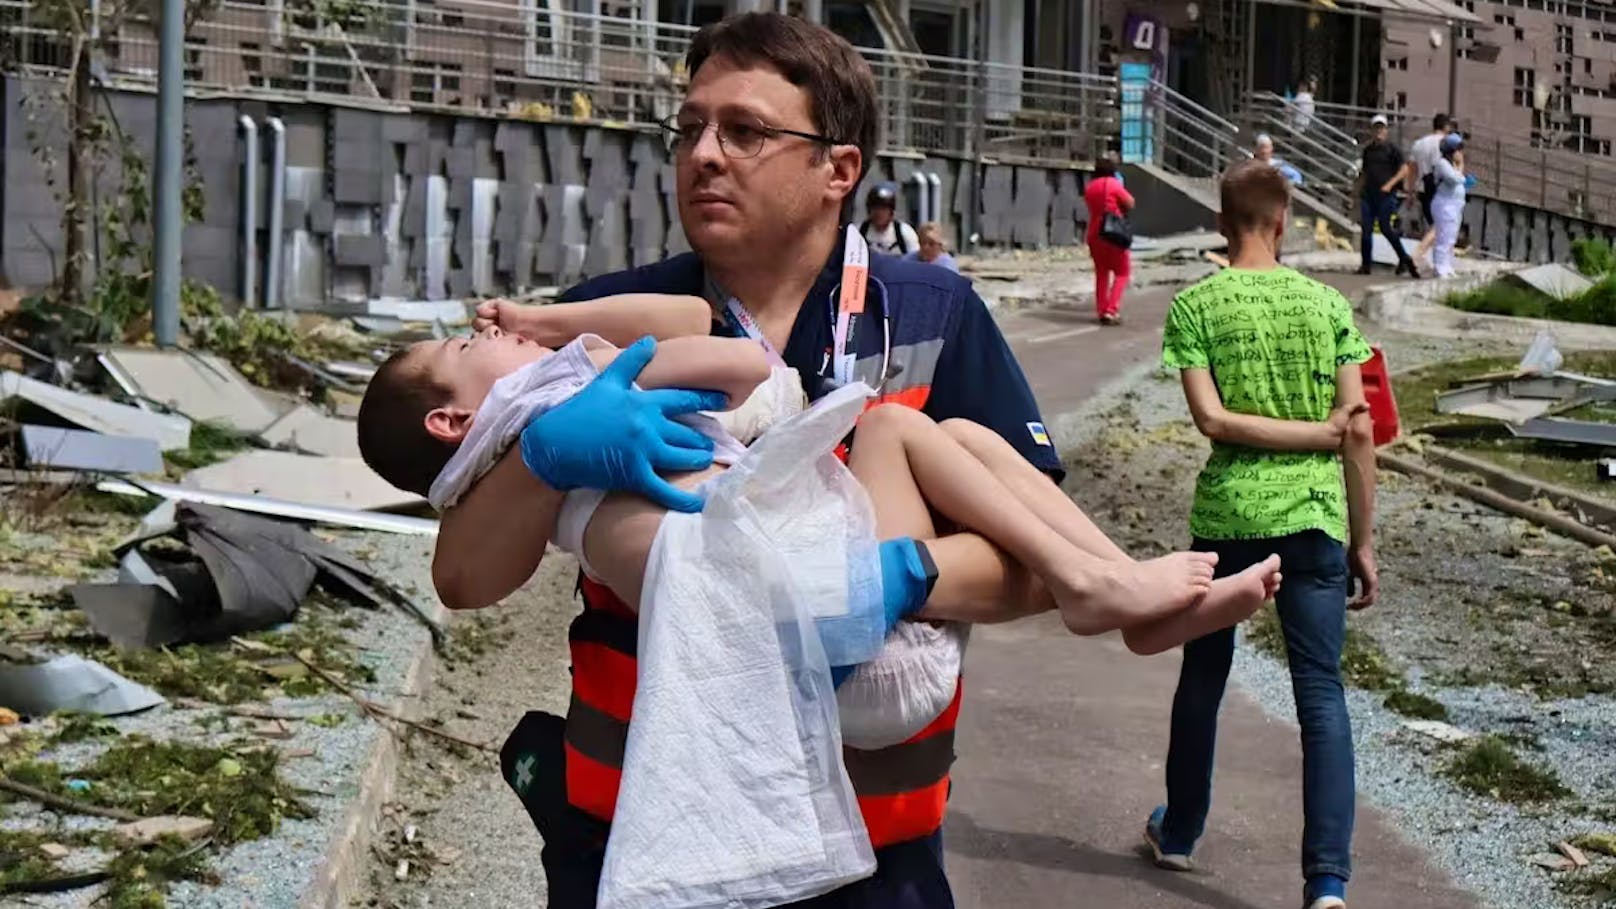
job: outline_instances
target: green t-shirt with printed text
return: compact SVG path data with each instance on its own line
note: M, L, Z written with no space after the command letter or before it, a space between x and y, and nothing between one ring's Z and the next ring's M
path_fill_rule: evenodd
M1226 269L1181 292L1172 303L1164 330L1162 365L1177 369L1209 368L1227 411L1286 420L1323 422L1334 405L1337 367L1368 361L1372 352L1353 322L1351 304L1337 291L1286 267L1267 270ZM1346 506L1339 463L1334 452L1282 452L1247 448L1214 441L1209 459L1197 479L1190 529L1196 537L1213 540L1270 538L1316 529L1345 542L1347 529Z

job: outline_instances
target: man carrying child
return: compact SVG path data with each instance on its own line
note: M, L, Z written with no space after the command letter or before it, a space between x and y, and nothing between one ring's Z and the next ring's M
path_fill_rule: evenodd
M1371 606L1378 590L1372 533L1375 480L1372 436L1359 369L1372 353L1353 322L1351 306L1338 292L1278 264L1290 194L1284 176L1259 160L1232 166L1221 182L1221 229L1229 243L1230 267L1177 295L1168 314L1163 343L1163 365L1179 370L1195 424L1212 442L1212 453L1197 482L1190 523L1195 549L1217 553L1219 577L1277 553L1286 576L1276 598L1301 729L1305 826L1302 841L1305 908L1344 909L1354 817L1355 790L1353 744L1340 670L1346 611ZM1231 665L1236 632L1232 626L1187 643L1173 709L1166 771L1167 803L1152 812L1145 831L1159 867L1186 871L1209 810L1218 710ZM1349 599L1352 578L1358 581L1357 597Z

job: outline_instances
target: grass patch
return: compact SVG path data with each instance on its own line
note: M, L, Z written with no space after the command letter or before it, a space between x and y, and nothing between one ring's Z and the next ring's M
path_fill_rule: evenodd
M222 424L210 421L194 423L187 448L164 452L164 458L171 467L184 471L207 466L227 459L252 445L249 438Z
M45 835L31 831L18 831L0 830L0 893L4 893L19 885L48 879L56 874L52 864L40 851L40 847L50 841Z
M1447 709L1441 702L1422 694L1404 689L1398 689L1389 693L1385 699L1384 706L1398 714L1415 719L1446 721L1449 716Z
M1616 275L1607 274L1598 278L1588 290L1565 299L1557 299L1509 280L1499 280L1471 291L1452 294L1445 301L1448 306L1465 311L1603 325L1616 325Z
M118 735L118 728L99 714L68 710L63 710L52 715L59 724L53 738L55 742L62 743L80 742L90 739L106 738Z
M165 837L148 849L130 849L119 854L107 868L110 878L104 900L111 909L164 909L167 905L165 893L169 885L186 879L217 884L217 876L209 869L206 853L175 838Z
M111 746L78 774L93 783L101 803L120 807L142 816L181 815L210 818L214 823L213 839L224 846L271 835L285 818L311 818L314 812L279 774L279 753L272 748L207 746L178 742L159 742L140 736L129 736Z
M1582 834L1570 840L1571 844L1585 851L1616 858L1616 833L1608 832Z
M1500 738L1491 735L1480 737L1461 747L1457 754L1440 772L1466 790L1504 802L1521 804L1546 802L1566 797L1572 794L1552 771L1534 766L1524 761Z
M191 699L226 705L264 699L279 693L298 698L316 696L332 690L326 682L295 663L288 665L285 660L250 658L228 645L187 644L151 650L125 651L110 647L94 647L89 654L110 668L169 697ZM282 629L242 636L286 652L299 654L347 682L358 684L375 683L374 669L360 661L358 649L342 635L343 617L313 602L305 605L294 623ZM268 671L271 667L289 667L291 674Z
M1587 869L1556 879L1556 885L1561 891L1577 896L1589 897L1596 900L1605 901L1616 895L1616 866L1598 870Z

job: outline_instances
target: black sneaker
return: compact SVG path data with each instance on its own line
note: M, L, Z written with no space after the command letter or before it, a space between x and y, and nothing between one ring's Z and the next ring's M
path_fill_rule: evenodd
M1421 276L1416 266L1411 262L1407 268L1407 272L1410 278L1414 280L1419 280Z
M1366 276L1372 274L1372 269L1367 266L1360 266L1354 274Z
M1412 268L1412 264L1403 260L1395 267L1394 275L1400 276Z

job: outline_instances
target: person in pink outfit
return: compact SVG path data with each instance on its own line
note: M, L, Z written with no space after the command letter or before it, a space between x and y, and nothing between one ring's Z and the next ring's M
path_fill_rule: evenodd
M1104 325L1116 325L1121 323L1120 308L1123 294L1131 275L1131 256L1128 249L1118 246L1101 237L1101 225L1106 213L1124 215L1134 207L1134 200L1118 175L1116 161L1110 156L1104 156L1096 164L1094 172L1085 189L1084 194L1089 216L1086 239L1095 269L1095 304L1099 322Z

